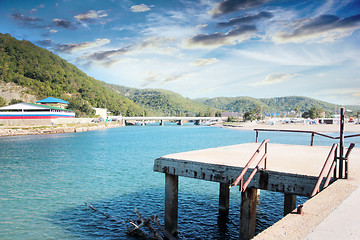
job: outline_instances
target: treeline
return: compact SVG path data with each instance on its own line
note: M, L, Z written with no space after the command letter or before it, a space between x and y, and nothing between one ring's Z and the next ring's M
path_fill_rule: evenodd
M196 99L196 100L205 104L206 105L220 109L224 111L240 112L238 113L243 114L246 112L255 111L262 112L263 114L268 113L284 113L293 111L298 112L306 112L314 107L321 110L326 112L329 115L335 114L339 112L341 106L339 105L328 103L314 99L306 97L296 96L291 96L287 97L265 98L258 99L249 97L223 97L207 99L205 98L200 99ZM344 106L350 110L359 110L354 106Z
M220 110L215 107L207 106L204 104L184 97L177 93L171 91L159 89L142 89L130 88L122 86L116 85L106 84L107 87L132 100L139 105L144 107L147 111L149 115L158 116L220 116L221 114Z
M76 111L78 116L90 115L94 113L91 107L107 108L115 115L133 116L143 114L143 109L132 101L112 91L104 86L102 82L90 77L73 65L56 55L45 49L36 46L25 40L20 41L12 37L8 34L0 34L0 81L6 82L13 82L28 89L28 93L34 95L39 99L50 96L60 98L70 102L70 108Z

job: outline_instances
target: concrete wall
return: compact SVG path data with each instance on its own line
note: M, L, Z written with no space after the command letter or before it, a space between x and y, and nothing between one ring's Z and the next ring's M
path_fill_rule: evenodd
M0 124L4 125L5 126L48 126L60 124L65 124L86 123L90 123L94 119L90 118L59 118L55 119L0 119Z

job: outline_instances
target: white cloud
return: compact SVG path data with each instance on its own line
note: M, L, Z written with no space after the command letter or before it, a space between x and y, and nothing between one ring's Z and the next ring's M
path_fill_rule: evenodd
M78 19L80 21L89 21L102 18L105 17L109 16L108 15L104 10L97 10L99 11L93 10L91 10L85 13L74 16L74 18Z
M209 65L219 62L219 60L215 58L210 58L206 59L198 59L188 64L191 66L193 66L197 67Z
M257 87L255 86L270 85L277 84L291 79L297 76L299 76L299 74L278 73L277 73L273 74L271 74L266 76L265 80L257 82L250 84L250 86Z
M131 6L131 11L134 12L143 12L150 11L152 6L153 7L155 6L153 5L149 6L144 4L139 4L141 5L135 5Z

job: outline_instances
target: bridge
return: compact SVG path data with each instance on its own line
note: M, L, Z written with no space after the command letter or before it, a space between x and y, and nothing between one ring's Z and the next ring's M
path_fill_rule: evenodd
M228 118L226 117L152 117L146 116L148 117L142 116L144 117L117 117L117 120L121 121L126 125L130 122L141 122L142 126L143 124L144 126L146 121L157 121L161 124L159 125L164 125L165 121L169 121L178 122L177 124L179 125L183 125L184 121L194 121L195 125L199 125L203 122L215 123L224 121Z

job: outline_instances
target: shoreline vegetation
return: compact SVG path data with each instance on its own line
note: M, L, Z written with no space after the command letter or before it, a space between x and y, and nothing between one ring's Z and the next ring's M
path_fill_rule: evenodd
M50 134L68 133L75 132L82 132L98 130L110 128L124 127L124 124L117 122L101 122L99 123L92 123L66 124L50 126L0 126L0 137L10 136L27 135ZM213 125L213 126L236 130L241 130L252 131L255 129L264 129L287 130L300 130L304 131L327 132L339 132L340 127L339 124L312 124L308 125L295 123L271 125L266 124L262 123L248 122L241 122L229 123L225 122L220 124ZM345 132L360 132L360 124L346 123L344 128Z

